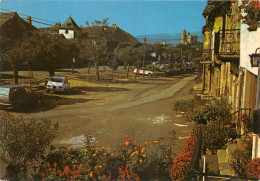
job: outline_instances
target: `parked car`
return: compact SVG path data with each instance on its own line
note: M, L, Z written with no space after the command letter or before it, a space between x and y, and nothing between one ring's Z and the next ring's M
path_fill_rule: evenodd
M29 86L25 85L0 85L0 106L11 106L16 109L24 108L28 106L34 106L34 105L38 106L43 104L43 94L41 93L37 93L32 91Z
M70 88L70 83L68 81L67 77L56 76L52 76L52 78L51 76L47 83L47 94L51 89L52 91L67 92Z
M145 74L143 75L154 76L154 72L151 71L146 68L145 67L143 71L143 68L139 68L141 69L138 69L138 73L142 75ZM137 73L137 68L135 68L134 71L134 73Z
M4 80L0 80L0 85L6 85L11 83Z

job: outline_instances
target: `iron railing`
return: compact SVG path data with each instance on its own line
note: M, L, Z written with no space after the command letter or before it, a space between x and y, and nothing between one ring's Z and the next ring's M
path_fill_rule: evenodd
M218 30L220 31L215 34L215 53L217 56L226 55L238 55L239 57L240 51L240 29L227 29L225 30Z

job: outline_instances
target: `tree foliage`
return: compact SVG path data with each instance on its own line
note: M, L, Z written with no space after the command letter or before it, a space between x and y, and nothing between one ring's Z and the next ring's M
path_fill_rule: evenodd
M17 177L15 179L25 179L27 176L27 167L31 165L33 161L38 159L43 156L43 155L48 148L50 148L52 142L56 135L56 132L58 128L58 124L51 123L52 121L45 119L41 120L29 119L14 116L8 113L1 113L0 116L0 159L4 161L8 165L7 170L11 176Z

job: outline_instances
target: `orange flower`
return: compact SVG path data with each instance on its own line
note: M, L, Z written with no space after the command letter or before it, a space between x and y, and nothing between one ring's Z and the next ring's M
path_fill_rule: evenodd
M97 167L99 166L95 166L95 169L99 168Z
M145 141L145 145L148 145L150 143L146 142Z
M56 168L57 167L57 163L55 161L54 163L54 167Z
M111 152L111 156L114 156L113 152L112 154Z
M93 172L92 172L88 175L91 177L93 177Z
M100 170L102 167L102 165L99 165Z
M97 156L95 155L97 154L93 154L93 157Z
M158 144L160 142L158 141L154 141L155 144Z
M139 162L142 163L143 161L144 160L140 159Z
M161 143L161 146L164 146L164 143Z
M59 176L62 177L63 175L61 172Z
M145 158L147 156L144 154L141 156Z
M131 143L128 141L124 143L126 144L125 145L127 146Z

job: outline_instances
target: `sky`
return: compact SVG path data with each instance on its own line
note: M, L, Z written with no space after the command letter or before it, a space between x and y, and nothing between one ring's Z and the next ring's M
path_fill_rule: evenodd
M101 20L105 18L109 18L109 25L115 24L124 30L135 36L142 35L168 34L175 33L180 33L184 28L189 32L201 31L201 27L205 25L205 20L202 15L202 13L207 3L207 0L178 1L174 0L170 1L155 1L119 0L110 1L106 0L104 1L96 0L98 1L80 0L0 0L1 12L7 12L2 9L18 12L23 19L26 15L50 21L45 23L54 24L51 22L57 22L64 23L70 15L80 27L80 25L86 26L85 22L87 21L90 23L95 21L93 20ZM37 27L37 28L47 26L33 22L33 25Z

